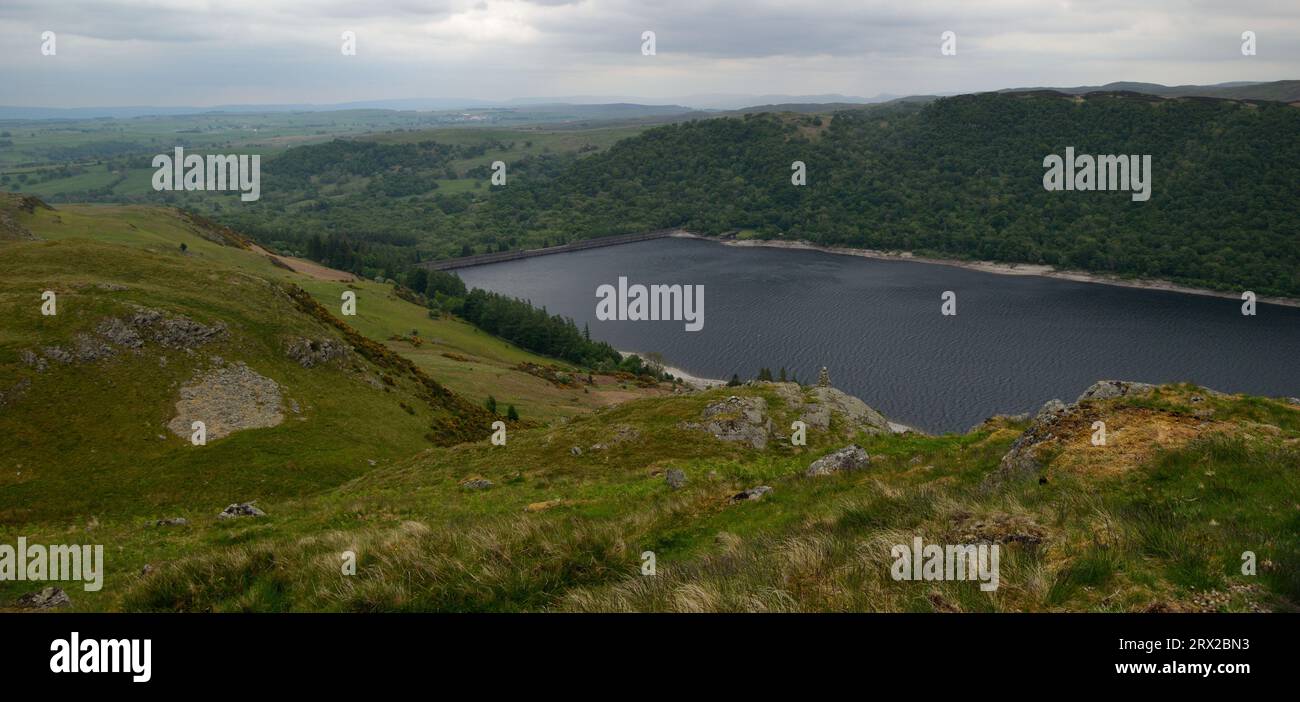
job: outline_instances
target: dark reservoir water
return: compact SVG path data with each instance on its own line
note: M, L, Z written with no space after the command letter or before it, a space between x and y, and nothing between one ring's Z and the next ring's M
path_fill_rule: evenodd
M624 350L662 353L669 363L702 378L754 377L760 367L786 368L807 384L815 381L819 367L827 366L834 385L862 399L894 420L933 432L963 431L992 414L1031 411L1053 397L1071 401L1098 378L1161 382L1188 381L1226 392L1300 396L1300 308L1260 305L1254 318L1241 315L1241 301L1040 278L998 275L933 264L875 260L809 251L729 247L702 240L663 239L469 268L458 271L467 284L523 298L589 325L593 336ZM704 329L687 333L681 321L597 321L596 288L621 276L631 283L704 285ZM941 293L950 290L957 294L957 316L941 315Z

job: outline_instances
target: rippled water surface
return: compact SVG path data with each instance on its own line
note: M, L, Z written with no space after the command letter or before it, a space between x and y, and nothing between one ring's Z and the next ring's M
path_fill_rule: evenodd
M786 368L804 382L815 381L819 367L828 366L833 384L861 398L893 419L931 431L963 431L992 414L1028 411L1055 397L1071 401L1096 379L1110 378L1156 382L1189 381L1223 391L1300 397L1300 309L1260 304L1255 318L1240 315L1240 301L1030 277L997 275L933 264L875 260L810 251L728 247L702 240L664 239L475 267L458 271L467 284L520 297L589 325L593 336L626 350L661 352L670 363L702 378L753 377L760 367ZM705 285L705 327L688 333L681 322L603 322L595 319L596 287L615 283L620 275L632 283ZM941 316L941 294L949 289L957 294L957 316Z

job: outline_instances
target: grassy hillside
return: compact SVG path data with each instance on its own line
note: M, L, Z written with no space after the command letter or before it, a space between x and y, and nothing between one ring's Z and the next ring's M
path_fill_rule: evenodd
M309 292L317 302L338 313L342 292L350 289L358 294L357 316L347 317L348 324L369 338L383 343L453 390L480 404L492 394L503 407L514 403L524 418L544 421L584 412L648 392L612 376L595 376L596 385L583 388L561 386L520 369L521 363L547 367L558 362L520 349L455 318L430 319L427 309L399 297L391 285L358 279L348 282L315 278L275 265L267 256L247 247L247 240L232 232L166 208L138 205L91 205L25 206L23 196L0 194L0 224L8 220L45 240L57 242L87 240L141 249L165 258L185 261L194 268L226 267L263 279L292 283ZM70 270L75 262L52 250L49 255ZM290 265L309 271L305 262L279 256ZM183 255L179 248L183 243L187 248Z
M518 365L549 363L453 320L433 320L386 285L309 278L230 232L173 211L140 207L45 207L8 196L0 204L14 226L42 239L0 242L0 480L0 543L103 543L108 558L104 589L93 594L66 582L73 609L175 611L519 611L1296 611L1300 596L1300 401L1224 395L1192 386L1100 384L1071 405L1049 404L1037 417L995 418L961 435L894 434L872 410L832 389L765 383L692 394L630 387L612 375L590 387L557 385ZM999 590L984 593L975 582L893 580L891 548L918 537L929 543L997 544L1002 552ZM484 441L492 417L478 407L488 392L525 410L503 447ZM854 442L868 454L855 469L808 477L813 462ZM266 516L219 519L225 505L251 499ZM351 287L358 295L358 317L337 318L339 293ZM189 444L189 419L210 418L207 446ZM0 610L31 589L32 583L2 582ZM793 446L789 437L794 419L808 423L807 446ZM40 315L45 289L58 294L58 315ZM1108 443L1091 443L1096 420L1107 423ZM656 573L641 574L646 552L654 552ZM1241 572L1248 551L1257 570Z
M197 500L216 502L300 494L339 483L422 448L484 438L494 417L481 407L490 394L535 423L578 413L649 392L611 376L601 376L593 386L560 386L531 369L556 365L451 318L431 319L424 308L401 299L389 284L314 279L275 264L240 236L173 211L141 206L47 207L32 199L0 194L0 210L22 238L0 244L0 305L9 322L0 331L0 421L5 469L0 478L0 521L12 524L77 515L87 519L111 513L150 514ZM221 381L268 379L280 395L275 426L244 429L199 447L189 445L189 430L173 431L166 425L183 414L176 404L212 373ZM218 392L209 411L224 417L255 416L258 408L234 406ZM321 349L347 345L352 351L303 361L303 339ZM358 315L338 321L342 291L356 292ZM57 294L57 315L42 315L42 293Z
M1003 457L1034 420L997 418L967 434L934 437L863 432L836 413L826 430L810 430L808 447L793 447L777 435L800 413L790 402L815 402L813 390L763 383L680 397L639 400L558 426L515 432L505 448L479 444L428 450L319 495L261 503L269 516L223 522L201 513L184 529L157 529L137 520L101 521L94 534L120 547L102 593L72 593L77 608L180 611L388 610L765 611L1221 611L1295 610L1300 593L1300 480L1300 408L1279 401L1219 395L1189 386L1157 388L1149 395L1080 402L1038 471L1015 479L995 480ZM910 544L915 535L937 543L997 543L1002 550L1000 589L988 594L972 582L908 582L890 578L892 544ZM775 434L763 449L720 439L688 425L729 396L762 399ZM853 439L872 457L866 470L806 478L810 462ZM1094 416L1111 423L1111 442L1100 448L1087 442ZM763 484L773 489L759 500L735 500L738 492ZM1243 550L1258 555L1257 575L1241 574ZM668 470L681 470L687 483L675 491L664 481ZM656 553L656 575L640 574L645 551ZM358 557L355 576L340 571L347 551ZM472 478L492 481L487 489L473 489Z
M294 288L221 265L196 266L185 254L153 252L80 239L6 244L0 271L0 305L8 322L0 336L0 387L6 391L0 430L5 446L0 495L0 520L10 523L111 513L151 514L188 505L298 494L343 482L377 465L431 446L486 437L491 419L480 405L451 394L378 343L366 349L357 337L312 316L294 297ZM205 375L226 372L225 383L234 384L239 376L268 379L276 389L274 426L244 429L197 447L190 444L189 420L204 420L212 433L220 423L236 426L259 410L218 386L198 391L194 410L179 410L186 387L201 386ZM303 341L357 349L306 365L292 348ZM57 293L58 315L41 315L41 292ZM184 419L180 433L167 425L175 416Z

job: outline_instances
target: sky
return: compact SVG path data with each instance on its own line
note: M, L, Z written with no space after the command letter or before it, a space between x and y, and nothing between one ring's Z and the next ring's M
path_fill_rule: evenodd
M331 103L389 99L454 97L487 100L563 96L630 96L660 104L708 94L869 96L972 92L1010 87L1096 85L1119 80L1187 84L1300 79L1300 0L895 0L887 3L870 0L421 0L0 0L0 106L68 107ZM956 33L956 55L941 54L941 34ZM1257 54L1243 56L1241 34L1255 32ZM344 31L356 34L356 55L342 53ZM655 54L642 54L642 34L655 32ZM42 32L54 32L54 55L42 53Z

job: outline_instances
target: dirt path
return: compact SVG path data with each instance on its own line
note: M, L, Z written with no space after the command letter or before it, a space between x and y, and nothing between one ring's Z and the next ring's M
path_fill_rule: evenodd
M275 255L255 243L250 245L253 251L264 255L294 271L319 280L339 282L352 282L356 279L353 274L324 266L313 262L298 258Z

